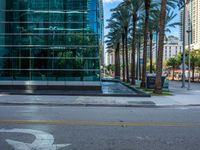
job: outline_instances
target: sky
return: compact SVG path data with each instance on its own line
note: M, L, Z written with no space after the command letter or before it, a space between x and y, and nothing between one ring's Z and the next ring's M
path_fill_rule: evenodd
M110 9L114 8L121 2L123 1L121 0L104 0L104 20L105 26L106 28L107 24L106 20L110 18L111 14ZM179 33L180 35L179 27L175 27L177 28L171 28L171 33L167 33L166 32L167 36L172 35L179 37L180 37ZM174 10L177 14L177 16L174 20L174 22L176 22L180 21L179 17L179 13L178 8L175 10ZM104 30L106 36L109 30L107 29Z

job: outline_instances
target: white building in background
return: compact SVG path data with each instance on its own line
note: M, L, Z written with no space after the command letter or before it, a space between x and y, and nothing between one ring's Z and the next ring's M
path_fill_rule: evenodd
M185 32L185 36L186 48L188 44L188 35L187 31L189 27L192 31L192 34L190 40L191 38L190 44L191 42L191 48L194 49L200 49L200 0L190 0L186 5L186 9L185 26L186 24ZM182 26L180 29L180 33L181 41L183 40L183 31L184 33ZM183 23L183 10L181 10L180 13L181 22Z
M165 39L164 45L163 56L163 61L165 61L169 59L170 58L174 57L183 51L182 45L182 41L180 41L178 37L173 36L169 36L169 37ZM156 60L156 54L157 56L156 49L156 45L154 42L153 53L153 59Z
M106 54L106 60L107 58L106 66L109 65L114 65L115 63L115 55L114 51L107 51Z
M115 52L113 51L107 51L106 54L106 61L105 65L107 66L108 65L114 65L115 63ZM128 54L128 58L129 64L133 63L131 62L132 56L130 55L132 55L130 50ZM120 52L120 64L122 64L123 60L122 59L122 55ZM137 55L136 56L137 58Z

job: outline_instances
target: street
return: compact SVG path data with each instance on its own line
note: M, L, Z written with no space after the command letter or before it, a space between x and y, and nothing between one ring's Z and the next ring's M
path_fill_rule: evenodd
M0 150L57 150L55 149L64 150L199 150L200 144L200 107L172 107L160 108L108 107L95 107L49 106L29 105L31 106L0 105Z
M200 0L0 0L0 150L200 150Z

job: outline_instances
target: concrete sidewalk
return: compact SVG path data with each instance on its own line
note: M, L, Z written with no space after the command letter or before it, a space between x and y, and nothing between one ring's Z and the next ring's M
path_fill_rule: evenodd
M170 90L173 91L174 96L153 96L149 98L147 97L110 97L88 96L56 96L34 95L12 95L0 94L0 105L50 105L55 106L53 105L60 106L101 106L132 107L154 107L159 106L157 107L174 106L200 106L200 84L194 83L192 85L192 90L189 90L181 88L181 83L179 82L170 82Z

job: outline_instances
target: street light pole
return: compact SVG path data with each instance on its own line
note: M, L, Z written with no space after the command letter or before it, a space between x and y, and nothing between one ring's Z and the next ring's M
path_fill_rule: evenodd
M186 57L185 56L186 51L185 53L185 24L186 10L185 1L184 1L183 16L183 56L182 65L183 63L182 68L182 88L185 88L185 69L186 71L185 63L186 65L185 61Z
M191 69L191 65L190 54L190 49L191 51L190 46L190 36L191 30L189 29L187 30L188 36L188 88L186 89L191 90L191 80L190 76L191 78L191 72L190 74Z
M190 74L191 68L191 64L190 55L191 47L190 49L191 39L190 41L192 31L191 24L190 14L189 13L188 20L189 24L187 32L188 34L188 90L191 90L191 72Z
M183 43L182 42L183 46L182 44L183 49L183 53L182 66L182 86L180 87L185 88L185 69L186 71L185 62L185 58L186 60L185 54L186 56L185 47L185 25L186 11L186 1L184 0L179 0L179 5L178 3L179 9L183 9L182 23L182 27L183 35L182 33Z

